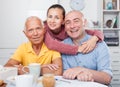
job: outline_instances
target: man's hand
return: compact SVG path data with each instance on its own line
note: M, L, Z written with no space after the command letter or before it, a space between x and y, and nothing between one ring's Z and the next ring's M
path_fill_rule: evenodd
M17 65L15 65L13 66L18 68L18 73L19 75L23 74L27 74L25 73L30 71L29 70L26 66L25 71L27 72L25 72L22 70L24 66L21 64Z
M77 75L77 79L81 81L94 81L93 76L93 74L87 70L85 70L81 72Z
M56 70L60 67L56 64L45 64L47 65L42 65L42 68L49 68L51 70Z
M76 78L77 76L81 71L81 69L77 67L76 68L72 68L67 70L63 73L63 78L67 79L71 79L72 80Z
M74 67L76 68L72 68L67 70L63 73L63 78L67 79L71 79L72 80L76 78L81 81L94 81L93 76L93 74L88 70L84 68L80 67Z

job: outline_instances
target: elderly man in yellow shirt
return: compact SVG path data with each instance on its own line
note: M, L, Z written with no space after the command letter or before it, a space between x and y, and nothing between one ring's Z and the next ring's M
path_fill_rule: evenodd
M41 66L41 75L45 73L50 72L54 73L56 75L62 75L62 62L60 53L52 50L49 50L44 43L44 37L45 31L44 26L42 22L38 17L32 16L28 18L27 19L25 23L25 29L23 31L28 39L30 41L25 43L24 43L18 47L18 48L9 60L5 65L6 66L16 66L17 64L18 70L18 74L24 74L24 72L22 70L23 66L27 66L31 63L39 63ZM28 71L28 69L25 70Z

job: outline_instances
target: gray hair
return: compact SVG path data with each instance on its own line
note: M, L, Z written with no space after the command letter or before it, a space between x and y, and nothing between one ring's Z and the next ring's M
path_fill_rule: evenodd
M25 22L24 30L22 31L26 31L26 26L27 22L33 20L37 20L41 21L42 26L44 27L44 23L43 22L39 17L35 16L31 16L27 18Z

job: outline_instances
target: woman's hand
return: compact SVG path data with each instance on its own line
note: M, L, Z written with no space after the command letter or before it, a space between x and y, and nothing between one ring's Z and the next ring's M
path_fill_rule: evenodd
M78 51L79 52L84 53L88 53L92 51L92 49L93 51L96 46L96 44L98 40L97 36L92 36L89 40L81 44L83 45L79 46Z

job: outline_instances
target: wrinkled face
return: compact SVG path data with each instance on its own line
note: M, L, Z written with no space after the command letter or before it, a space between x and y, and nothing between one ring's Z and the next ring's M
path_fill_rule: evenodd
M61 28L62 23L63 25L64 19L63 21L63 16L62 12L63 12L61 9L57 8L52 8L50 9L49 10L47 16L47 23L50 29L54 31L55 31Z
M83 26L84 28L84 22L82 14L78 13L80 12L73 12L75 11L68 13L65 18L65 30L69 36L73 39L80 39L81 37L82 35L83 37L83 30L84 32Z
M37 19L32 19L34 20L30 20L26 22L26 28L25 32L24 32L27 37L31 43L35 45L39 44L43 42L45 30L42 25L41 21Z

